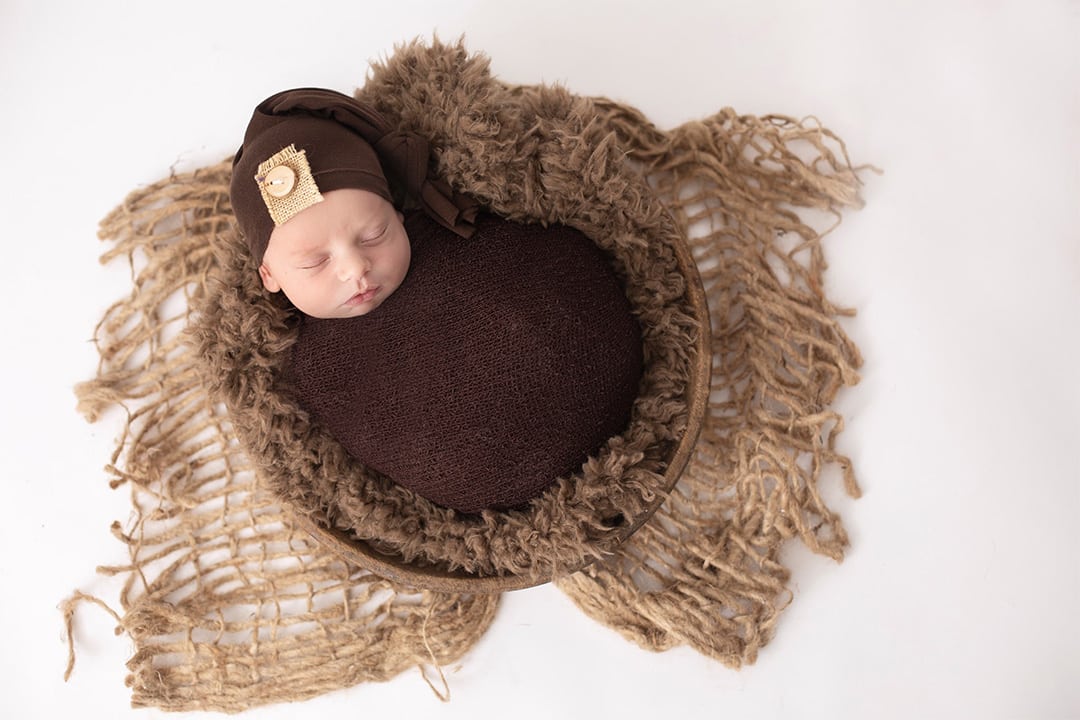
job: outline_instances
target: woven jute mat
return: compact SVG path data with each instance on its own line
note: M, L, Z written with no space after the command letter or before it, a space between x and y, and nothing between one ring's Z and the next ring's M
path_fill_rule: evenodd
M184 334L193 308L216 278L215 238L235 231L228 203L229 165L227 161L136 190L103 221L99 236L111 243L101 261L128 260L134 288L108 310L95 333L102 360L96 377L77 388L81 410L91 422L112 405L124 408L127 420L107 468L111 486L130 489L134 519L112 529L128 550L128 562L98 569L125 580L116 611L99 599L78 591L62 604L69 639L69 675L74 664L73 623L76 607L89 600L108 609L137 648L128 664L133 706L238 712L262 704L299 700L418 667L438 695L450 697L441 667L461 659L494 620L498 595L440 593L403 587L347 563L311 540L260 481L219 400L207 392L193 345ZM852 311L835 306L822 289L826 264L821 241L846 206L858 206L860 180L841 140L814 119L740 115L730 109L664 132L631 107L602 98L583 98L597 124L659 197L689 239L706 290L712 323L712 393L695 455L663 507L612 556L556 583L585 613L651 651L686 645L733 668L752 662L772 636L781 610L793 599L780 549L791 540L840 561L848 542L840 519L821 497L821 479L839 476L849 496L860 494L849 459L835 449L844 419L830 407L840 388L857 383L860 355L838 322ZM507 86L489 76L486 58L437 41L401 47L375 71L380 78L426 62L459 74L525 98L539 86Z

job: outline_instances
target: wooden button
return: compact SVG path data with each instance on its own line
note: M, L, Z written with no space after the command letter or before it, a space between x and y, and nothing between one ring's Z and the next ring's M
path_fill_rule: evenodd
M276 198L281 198L285 197L291 193L296 183L296 175L294 171L286 165L278 165L270 170L266 175L263 183L267 193Z

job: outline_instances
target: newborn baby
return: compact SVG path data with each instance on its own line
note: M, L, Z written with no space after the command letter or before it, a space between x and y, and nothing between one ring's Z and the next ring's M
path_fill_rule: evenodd
M282 292L304 317L284 376L300 404L356 459L435 503L464 512L520 507L560 477L574 473L606 440L626 428L642 369L640 330L605 254L580 232L563 226L522 225L479 213L475 202L427 175L427 144L421 138L390 130L378 114L347 96L323 90L298 90L279 94L259 105L234 164L231 197L241 231L258 264L262 283L269 292ZM404 215L394 202L418 205Z

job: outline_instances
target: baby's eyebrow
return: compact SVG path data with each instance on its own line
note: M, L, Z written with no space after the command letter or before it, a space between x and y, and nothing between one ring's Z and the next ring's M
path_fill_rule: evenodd
M316 244L306 244L290 250L289 257L300 257L313 255L323 253L325 250L322 244L314 243Z
M373 236L384 230L389 225L389 219L383 217L380 213L355 224L352 228L352 232L356 235L365 236Z

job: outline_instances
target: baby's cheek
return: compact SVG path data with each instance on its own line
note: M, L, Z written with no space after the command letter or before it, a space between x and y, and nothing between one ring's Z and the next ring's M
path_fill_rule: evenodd
M411 264L411 247L406 236L404 241L399 260L400 277L404 278Z

